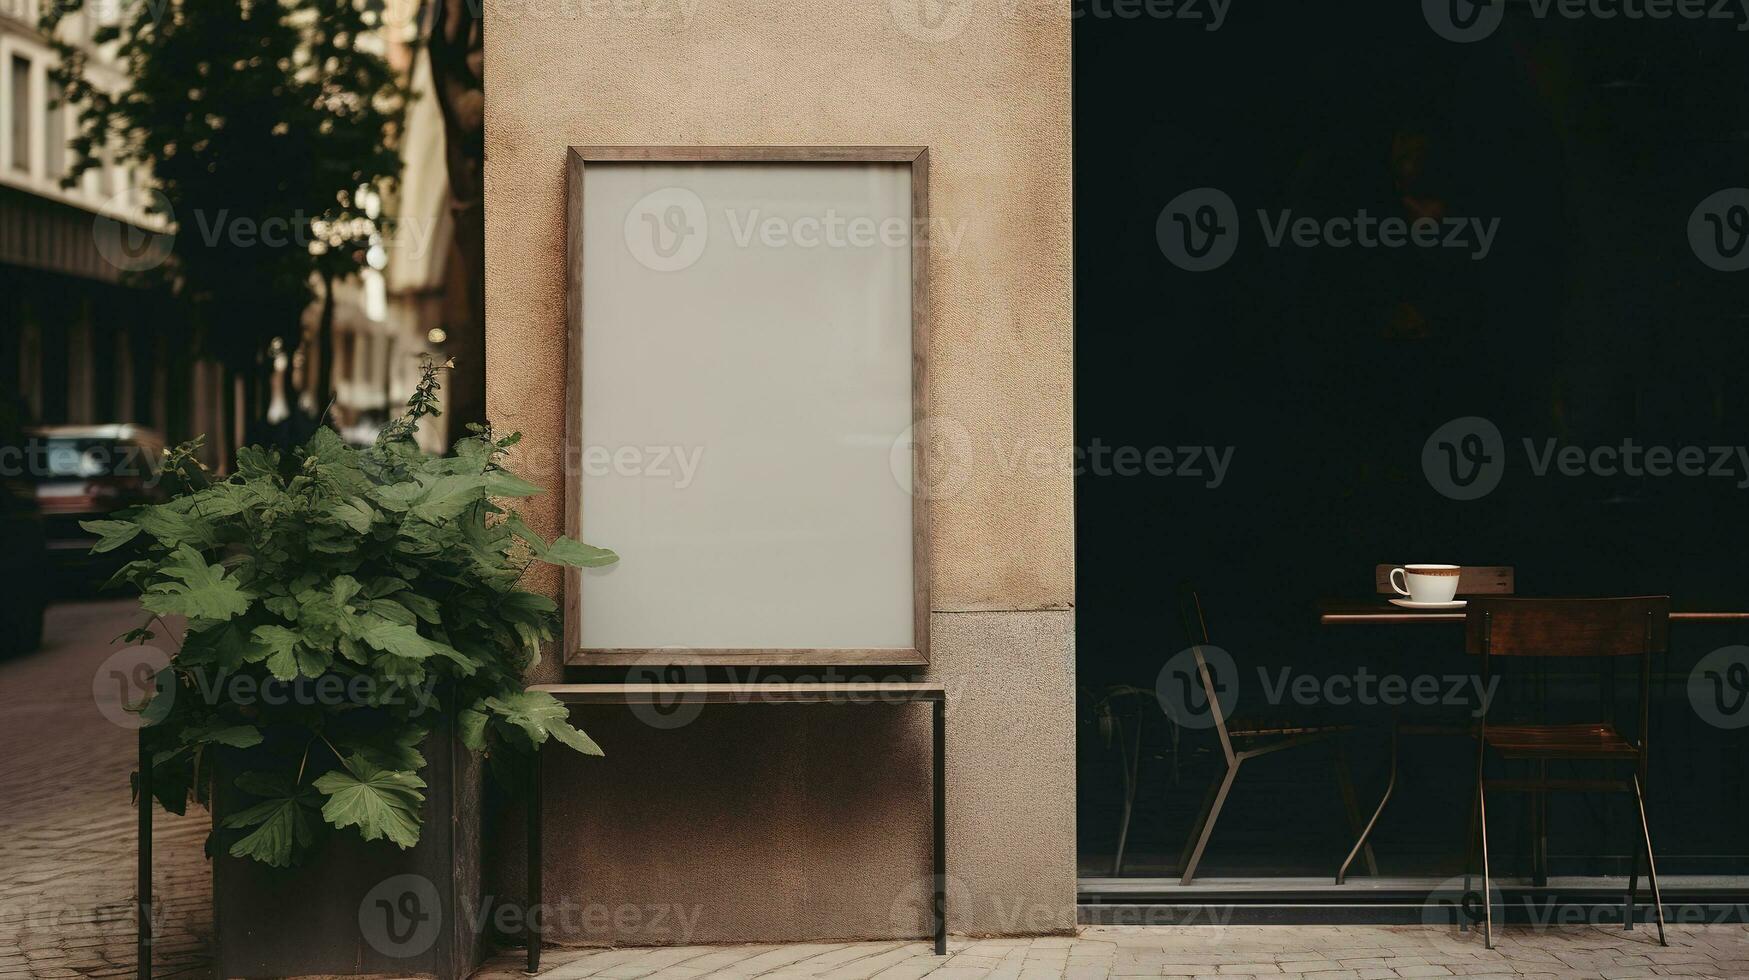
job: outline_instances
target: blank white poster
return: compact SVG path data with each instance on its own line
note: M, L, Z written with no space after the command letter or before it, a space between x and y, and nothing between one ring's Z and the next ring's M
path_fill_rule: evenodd
M588 162L583 182L581 392L581 446L573 445L583 539L618 551L620 563L583 573L579 595L583 649L913 649L912 418L911 167L902 163L738 163Z

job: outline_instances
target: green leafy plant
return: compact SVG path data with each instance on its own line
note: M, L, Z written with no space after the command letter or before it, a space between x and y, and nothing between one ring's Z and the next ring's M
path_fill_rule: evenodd
M197 461L198 442L167 451L165 473L181 485L172 499L83 525L100 537L94 552L126 548L139 552L111 581L136 587L149 618L121 639L140 643L170 630L165 617L185 619L178 645L141 706L156 798L169 812L184 813L190 797L210 806L215 754L237 749L247 768L232 779L244 802L226 816L209 845L280 868L305 858L330 826L409 848L419 840L424 800L420 743L446 719L466 747L501 762L504 748L528 752L551 738L584 754L602 753L551 695L524 690L523 675L555 634L557 608L549 598L519 587L534 562L591 568L617 562L615 553L567 539L548 542L497 501L539 493L502 465L519 436L498 437L480 425L446 457L427 457L412 442L421 417L435 414L436 368L429 365L406 413L366 449L351 447L326 427L287 459L264 449L239 450L234 474L217 480Z

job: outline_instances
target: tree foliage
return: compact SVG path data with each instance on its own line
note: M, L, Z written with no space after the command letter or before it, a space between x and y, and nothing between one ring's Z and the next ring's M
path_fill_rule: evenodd
M617 555L570 539L548 542L497 501L539 492L502 466L518 436L500 438L481 426L447 457L425 457L412 442L420 417L434 413L435 368L429 366L406 414L367 449L352 448L326 427L285 460L275 450L243 449L232 477L211 482L190 443L169 453L166 468L184 484L172 499L85 525L101 538L94 550L128 549L137 555L114 579L137 589L150 618L126 639L149 638L168 615L187 619L178 648L141 706L157 799L169 811L182 814L190 797L209 802L215 750L241 749L249 767L233 783L250 802L225 816L216 843L235 855L283 867L305 856L331 825L408 848L419 840L424 800L420 743L446 717L470 751L531 750L552 738L582 753L601 754L552 695L524 690L522 677L557 631L553 601L519 586L524 573L536 562L583 567L611 564Z
M406 96L375 35L380 6L361 0L250 0L216 3L199 0L151 0L121 5L121 20L93 32L94 43L113 46L128 80L125 88L111 91L92 70L90 49L61 29L66 18L86 8L85 0L62 0L45 5L42 28L56 42L61 58L53 73L68 102L79 107L79 125L71 144L76 160L66 183L110 159L143 169L175 229L170 262L146 273L174 291L201 332L208 350L236 368L255 364L274 336L296 347L300 317L312 298L313 276L343 278L360 268L377 222L370 198L396 180L400 165L396 147Z

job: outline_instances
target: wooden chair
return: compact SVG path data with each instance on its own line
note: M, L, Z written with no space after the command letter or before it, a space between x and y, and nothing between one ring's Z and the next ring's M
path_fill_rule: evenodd
M1182 886L1191 884L1242 763L1268 754L1330 740L1338 786L1352 831L1359 831L1359 816L1346 756L1337 737L1354 730L1353 725L1299 724L1292 720L1240 721L1227 719L1220 705L1218 687L1201 649L1210 645L1210 636L1199 593L1186 587L1181 594L1181 614L1187 635L1192 639L1194 659L1226 766L1225 774L1212 786L1188 838L1180 861ZM1377 874L1376 862L1369 844L1364 853L1371 873Z
M1481 682L1488 684L1492 657L1640 657L1637 731L1631 740L1608 721L1579 724L1489 724L1490 704L1484 703L1477 731L1477 777L1465 863L1465 892L1469 890L1471 863L1478 836L1481 845L1485 944L1492 949L1492 904L1487 832L1487 790L1545 793L1551 791L1607 791L1631 793L1636 803L1660 945L1667 945L1663 910L1645 808L1644 789L1648 766L1649 708L1652 656L1667 649L1669 598L1664 596L1626 598L1562 599L1477 598L1466 607L1466 652L1480 656ZM1607 763L1632 763L1633 772L1628 779L1547 779L1548 760L1586 760ZM1483 769L1490 749L1503 760L1537 762L1537 776L1526 779L1487 779ZM1631 868L1624 914L1625 928L1632 929L1639 870L1637 850Z

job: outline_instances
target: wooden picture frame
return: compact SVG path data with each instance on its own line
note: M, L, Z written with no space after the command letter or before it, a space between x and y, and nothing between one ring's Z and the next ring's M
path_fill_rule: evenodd
M911 643L907 646L804 647L781 646L584 647L586 577L582 569L565 569L563 604L565 663L574 666L656 665L674 663L733 666L920 666L929 663L930 587L929 455L926 451L929 233L928 188L929 156L926 146L570 146L567 164L566 307L568 343L565 432L567 460L584 449L583 390L585 336L584 305L585 180L591 164L782 163L861 164L908 164L910 185L910 428ZM574 537L584 536L583 472L566 466L566 533ZM592 533L601 545L614 547L610 532ZM637 561L637 554L626 554L625 561Z

